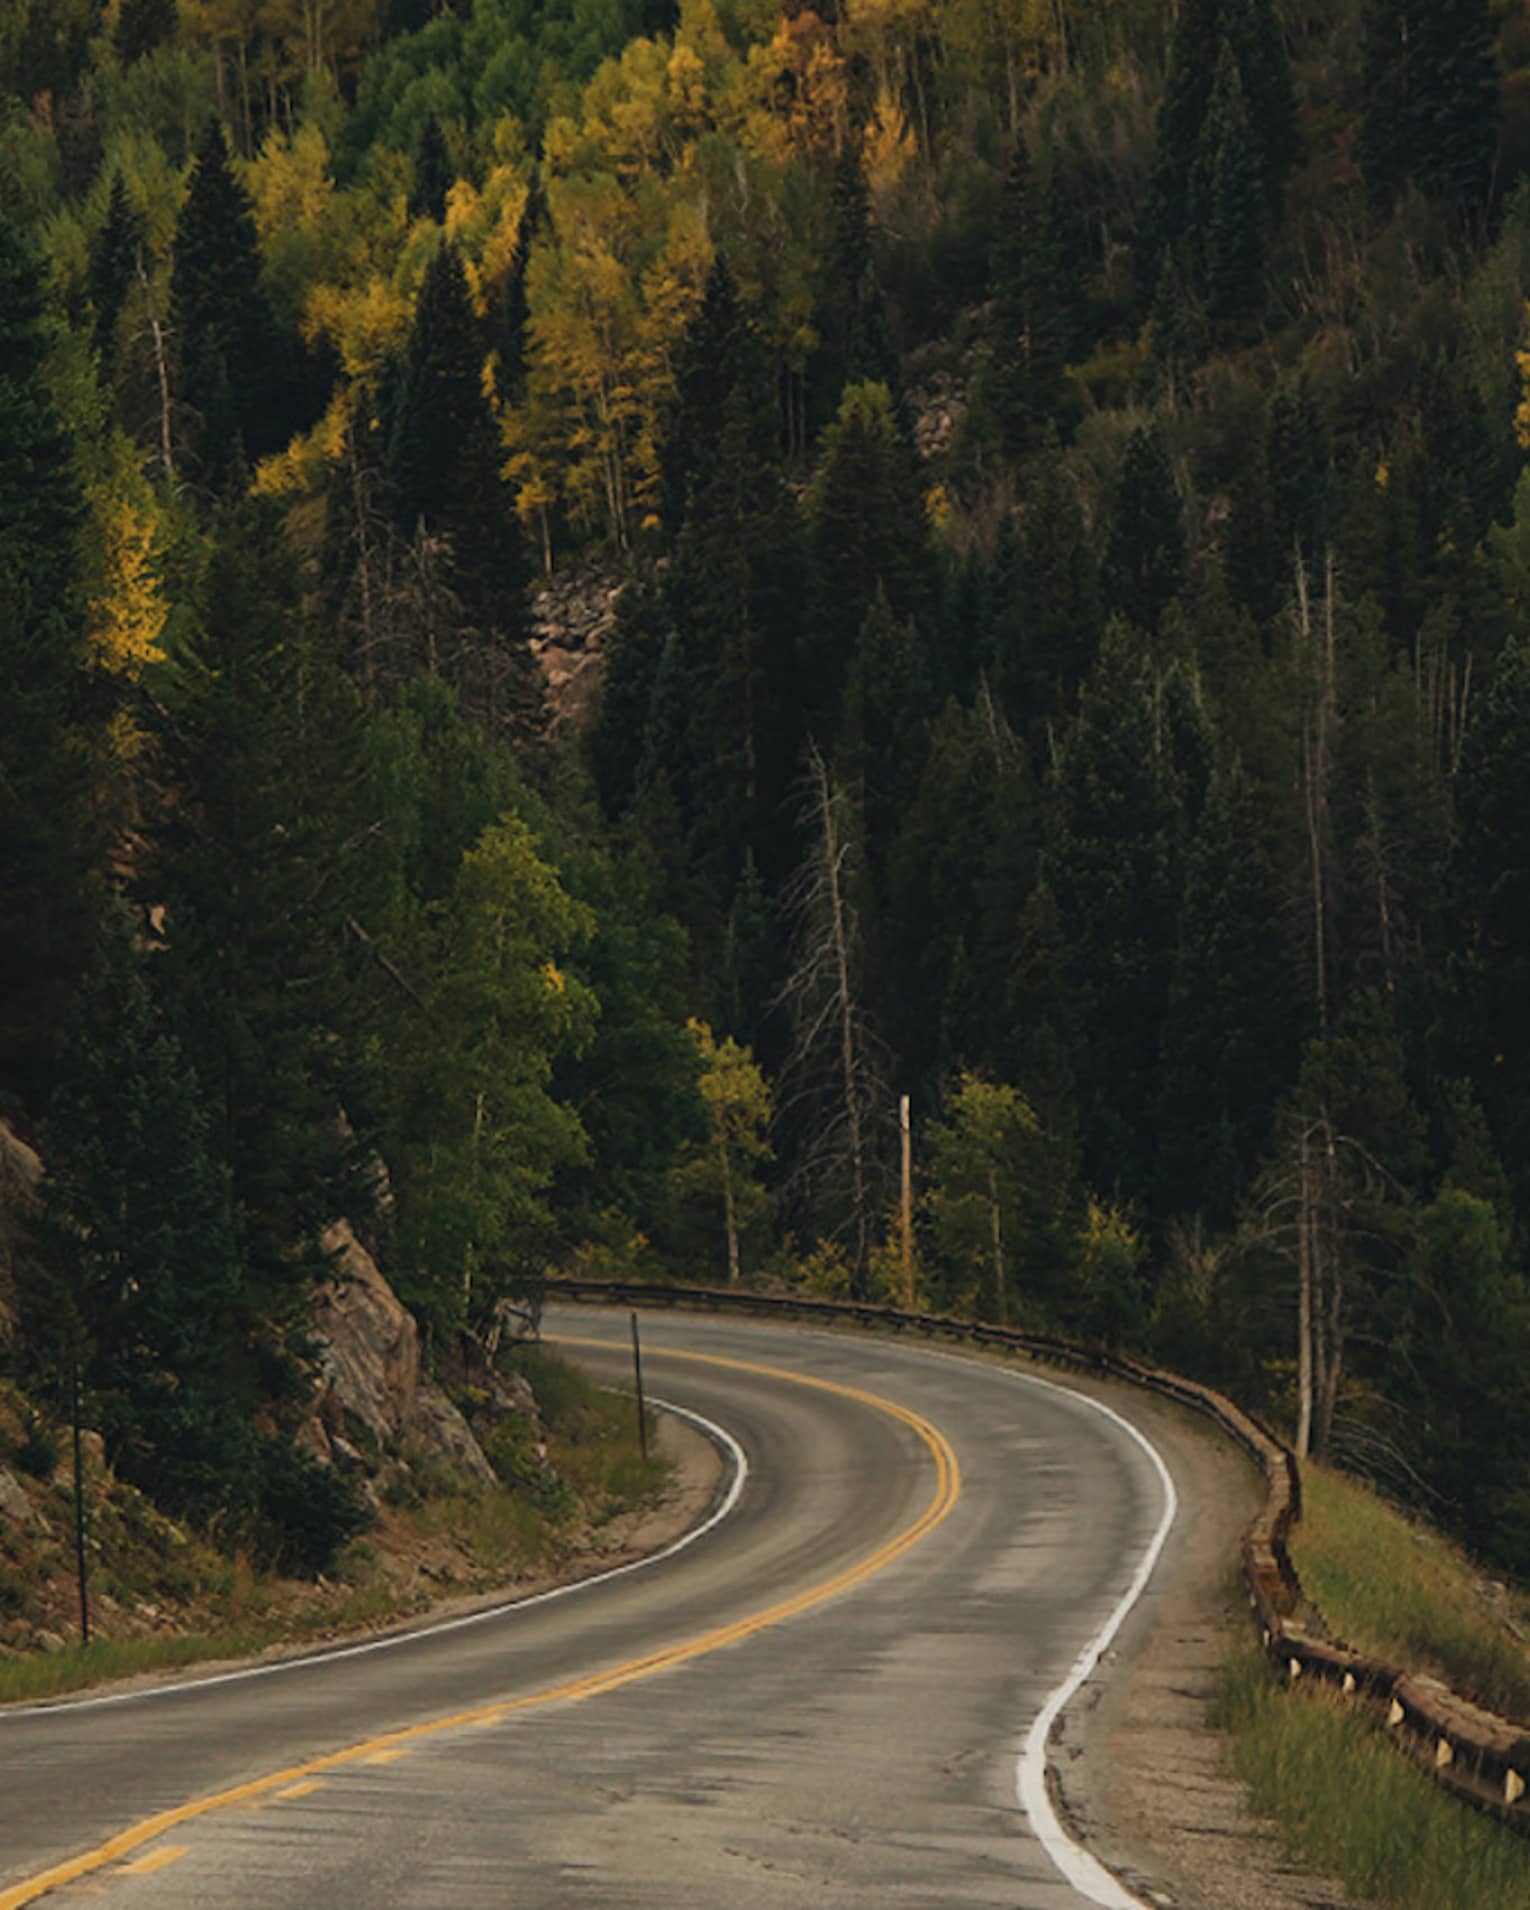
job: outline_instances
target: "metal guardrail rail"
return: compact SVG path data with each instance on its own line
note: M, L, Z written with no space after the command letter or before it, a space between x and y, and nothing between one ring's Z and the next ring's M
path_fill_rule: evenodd
M622 1306L684 1306L921 1333L1016 1352L1043 1362L1119 1379L1171 1399L1212 1419L1257 1462L1267 1481L1266 1499L1241 1540L1242 1571L1264 1650L1290 1683L1305 1679L1331 1687L1377 1714L1392 1740L1456 1796L1530 1837L1530 1724L1494 1716L1441 1684L1325 1639L1287 1552L1286 1539L1301 1510L1300 1472L1294 1453L1247 1413L1215 1390L1113 1352L1053 1335L865 1303L745 1290L549 1276L544 1284L547 1298Z

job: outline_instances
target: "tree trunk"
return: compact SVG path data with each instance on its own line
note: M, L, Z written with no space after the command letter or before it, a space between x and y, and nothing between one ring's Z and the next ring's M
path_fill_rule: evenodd
M1007 1323L1007 1312L1000 1200L998 1196L996 1169L991 1167L988 1174L990 1206L996 1319L1000 1326Z
M740 1276L740 1262L737 1221L729 1155L720 1119L716 1127L716 1138L722 1177L724 1204L729 1286L737 1286Z
M1310 1130L1304 1128L1299 1139L1298 1192L1298 1417L1296 1448L1298 1457L1305 1458L1310 1454L1313 1411L1313 1338L1312 1192L1310 1158Z

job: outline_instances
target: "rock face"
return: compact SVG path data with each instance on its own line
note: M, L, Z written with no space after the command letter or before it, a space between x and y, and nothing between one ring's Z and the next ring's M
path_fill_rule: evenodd
M577 563L546 581L533 595L533 649L543 670L554 732L566 727L583 728L588 722L602 673L604 654L616 625L619 604L625 586L621 572L605 563Z
M483 1484L494 1484L495 1475L461 1413L434 1382L421 1373L417 1326L345 1220L328 1229L323 1243L332 1257L333 1273L317 1295L311 1335L316 1350L319 1384L310 1417L300 1434L321 1458L346 1470L370 1476L397 1458L433 1460Z
M0 1120L0 1347L14 1336L16 1321L16 1259L19 1252L23 1217L34 1198L43 1173L39 1155L5 1122Z

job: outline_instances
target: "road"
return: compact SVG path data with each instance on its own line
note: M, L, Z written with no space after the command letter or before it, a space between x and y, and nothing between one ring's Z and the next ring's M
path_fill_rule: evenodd
M1165 1485L1147 1448L1097 1405L1009 1370L896 1343L729 1320L654 1315L644 1329L649 1388L727 1429L748 1461L737 1505L695 1544L648 1568L483 1622L225 1684L196 1681L124 1701L0 1715L0 1910L33 1900L27 1880L88 1850L98 1859L47 1901L152 1906L559 1906L884 1906L1066 1910L1111 1901L1108 1885L1069 1882L1037 1831L1046 1806L1017 1793L1017 1764L1036 1719L1127 1594L1166 1519ZM609 1340L612 1350L576 1349L597 1371L621 1370L626 1319L573 1310L548 1315L548 1335ZM126 1829L214 1796L224 1802L101 1849Z

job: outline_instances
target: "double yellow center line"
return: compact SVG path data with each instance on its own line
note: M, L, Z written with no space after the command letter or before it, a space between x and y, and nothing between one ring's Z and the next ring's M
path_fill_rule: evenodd
M653 1354L776 1380L845 1398L888 1416L908 1427L930 1452L936 1468L936 1490L926 1507L912 1522L860 1561L810 1588L735 1621L642 1656L523 1697L502 1700L387 1733L143 1819L99 1845L0 1892L0 1910L17 1910L48 1893L124 1859L170 1830L221 1809L254 1802L326 1772L361 1761L383 1761L378 1755L455 1728L492 1726L516 1713L556 1703L580 1701L631 1684L728 1646L795 1617L863 1583L898 1560L948 1516L960 1493L960 1470L946 1437L919 1415L876 1394L835 1382L720 1356L654 1348ZM598 1340L573 1340L564 1344L610 1345Z

